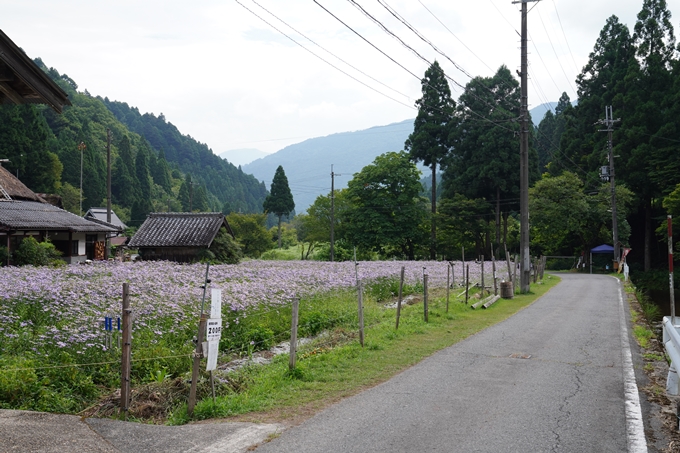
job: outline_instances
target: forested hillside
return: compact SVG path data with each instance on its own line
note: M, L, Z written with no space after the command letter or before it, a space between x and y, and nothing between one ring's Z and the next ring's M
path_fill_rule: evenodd
M214 155L206 145L182 134L162 117L140 113L124 104L93 97L86 91L81 93L75 81L53 68L48 69L39 58L34 61L66 91L72 103L60 116L47 107L31 105L1 106L0 111L0 158L9 159L4 165L33 190L42 193L56 193L62 196L65 208L75 213L80 213L81 157L82 152L82 212L93 206L104 206L106 202L106 161L107 129L111 130L112 176L112 201L119 216L133 226L141 224L150 211L226 211L261 212L263 201L267 194L266 188L254 178Z
M182 172L191 174L196 182L203 184L210 193L223 203L222 209L227 213L232 211L255 212L262 212L262 204L266 194L265 186L230 163L214 154L208 146L180 133L178 129L161 114L157 116L151 113L140 114L139 110L123 102L111 101L107 98L99 98L115 117L132 131L144 137L156 151L162 151L169 162L176 163Z

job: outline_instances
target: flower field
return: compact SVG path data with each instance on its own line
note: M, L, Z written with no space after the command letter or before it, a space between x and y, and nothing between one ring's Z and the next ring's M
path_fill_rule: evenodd
M167 262L111 263L57 267L3 267L0 283L0 407L74 412L90 403L102 389L114 387L119 378L120 354L114 333L113 348L107 347L104 317L111 317L115 320L120 316L123 282L129 283L131 308L133 315L133 363L133 379L142 382L160 369L178 377L187 371L198 321L206 268L204 264L178 264ZM356 316L356 296L344 297L340 303L335 295L346 294L354 288L358 277L370 294L372 289L379 288L383 299L395 293L401 269L405 266L405 283L412 292L422 287L423 275L427 274L430 287L446 286L448 262L345 262L337 263L306 261L248 261L237 265L218 265L209 267L210 288L222 288L224 318L221 351L256 347L267 348L284 337L290 328L290 301L296 297L309 304L299 320L308 335L344 323L352 330ZM480 281L481 265L470 262L470 283ZM456 285L463 283L462 262L454 264ZM492 282L491 262L484 264L488 286ZM505 265L499 262L497 272L498 277L508 274Z
M42 330L33 339L31 350L38 353L47 343L59 347L75 347L80 351L93 347L103 347L101 343L104 316L117 317L120 312L123 282L129 282L132 308L135 316L134 329L153 328L157 335L175 334L187 322L195 323L199 314L205 268L203 264L183 265L166 262L146 262L142 263L97 263L86 266L5 268L0 285L0 352L2 343L22 335L22 330ZM263 304L287 304L296 296L302 297L355 286L357 277L367 283L383 278L399 278L401 266L405 266L405 282L412 285L422 281L423 272L428 273L430 287L446 286L447 262L401 262L397 261L361 262L356 265L352 262L272 261L250 261L237 265L219 265L210 267L211 288L222 288L223 306L236 311ZM477 283L480 279L481 265L470 263L470 280ZM461 262L454 264L456 282L462 283ZM491 281L491 263L487 261L485 269L487 281ZM505 270L505 264L499 262L497 272L500 277Z

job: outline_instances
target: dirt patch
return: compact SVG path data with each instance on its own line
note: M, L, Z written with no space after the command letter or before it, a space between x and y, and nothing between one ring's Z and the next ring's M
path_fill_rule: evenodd
M678 430L678 420L676 414L677 406L680 401L679 397L669 396L666 392L666 382L669 366L665 358L665 353L662 342L658 339L662 338L661 325L651 325L645 317L636 296L628 293L628 302L631 310L637 313L637 320L632 324L640 325L653 330L655 337L649 340L647 347L640 347L644 365L643 369L649 381L639 389L645 394L650 404L650 419L645 431L650 451L669 452L680 452L680 434Z

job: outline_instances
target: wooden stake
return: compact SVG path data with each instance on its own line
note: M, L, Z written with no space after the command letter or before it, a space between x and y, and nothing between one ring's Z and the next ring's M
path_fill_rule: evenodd
M132 338L131 331L131 314L129 298L129 283L123 283L122 314L122 351L121 374L121 388L120 409L127 420L131 389L130 375L131 367L131 342Z
M402 266L401 271L400 282L398 298L397 312L396 321L396 325L395 329L398 329L399 325L401 306L402 302L403 288L404 280L405 268L406 267Z
M299 298L295 298L292 303L291 333L290 347L289 362L289 370L294 370L296 365L297 334L298 326L299 304Z
M469 265L466 266L466 267L465 290L465 301L466 305L468 304L469 292Z
M208 315L203 312L199 321L198 334L192 369L192 377L190 389L190 393L188 402L187 413L191 418L196 402L197 385L199 377L201 359L203 358L203 353L202 344L205 337Z
M498 288L496 274L496 269L495 256L492 251L492 270L493 274L494 290L494 295L498 295Z
M449 263L447 266L447 280L446 301L446 311L448 314L449 308L450 286L450 279L451 267Z
M513 266L513 279L512 277L513 284L513 288L515 288L519 286L519 282L517 280L517 267L518 255L516 254L514 255Z
M424 320L426 323L429 322L429 317L428 296L428 274L424 274L423 276L424 298Z
M507 264L508 280L508 281L512 282L513 281L512 272L509 255L508 252L507 248L507 244L504 244L505 254Z
M481 296L483 299L484 295L485 287L484 268L484 255L480 255L481 267Z
M361 282L359 282L358 289L358 308L359 328L359 332L360 342L362 349L364 346L364 328L363 305L363 287Z

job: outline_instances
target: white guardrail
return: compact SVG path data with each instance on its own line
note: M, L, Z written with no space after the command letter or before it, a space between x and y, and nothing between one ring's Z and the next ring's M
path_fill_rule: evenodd
M667 316L663 318L663 341L665 349L671 361L668 374L666 389L668 394L673 395L677 395L680 393L678 376L677 371L680 364L680 334L678 322L678 317L676 317L676 324L674 327L671 321L671 317Z

